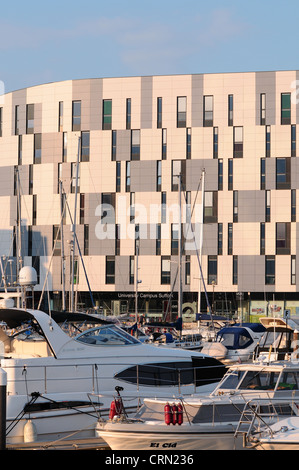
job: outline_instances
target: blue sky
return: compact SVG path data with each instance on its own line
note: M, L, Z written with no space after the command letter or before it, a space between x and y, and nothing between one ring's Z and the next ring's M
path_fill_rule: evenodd
M0 80L4 82L6 92L38 84L68 79L122 76L156 75L298 69L299 19L299 0L252 0L248 2L241 0L214 0L210 2L199 0L105 0L65 0L46 2L31 0L1 3L0 18Z

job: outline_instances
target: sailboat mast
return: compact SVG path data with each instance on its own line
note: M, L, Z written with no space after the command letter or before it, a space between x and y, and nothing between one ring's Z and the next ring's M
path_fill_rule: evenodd
M63 220L65 212L65 207L63 195L62 181L60 178L59 185L60 198L61 206L61 256L62 286L62 310L64 311L66 310L65 291L65 262L64 243L63 224Z
M202 189L201 208L202 212L201 216L200 237L200 265L202 265L202 257L203 239L203 235L204 215L204 202L205 182L205 169L203 169L202 172ZM198 312L200 315L201 311L201 300L202 280L201 273L199 273L199 281L198 302Z
M72 257L71 262L71 296L70 311L73 312L74 310L74 279L75 275L74 271L75 263L75 258L76 236L76 230L77 208L78 185L79 168L80 154L81 141L81 137L79 137L78 140L77 165L76 163L76 176L75 197L74 218L72 227L73 237L71 253ZM77 278L76 281L77 283Z
M178 234L178 284L178 318L182 318L182 271L181 267L182 263L182 233L181 214L182 210L181 205L181 172L178 177L179 179L179 213Z

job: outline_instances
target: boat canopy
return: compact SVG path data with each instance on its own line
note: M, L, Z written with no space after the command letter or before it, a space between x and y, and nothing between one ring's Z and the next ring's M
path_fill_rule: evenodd
M253 339L248 329L244 327L237 327L226 327L221 329L217 334L217 342L221 343L228 349L244 349L248 347L253 343Z

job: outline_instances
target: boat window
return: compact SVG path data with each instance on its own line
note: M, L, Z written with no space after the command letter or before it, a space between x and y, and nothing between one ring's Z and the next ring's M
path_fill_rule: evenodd
M253 371L248 371L240 385L240 390L274 390L277 382L281 372L262 371L258 371L252 370Z
M217 390L222 389L228 389L235 390L238 386L239 382L241 381L244 376L245 371L234 371L230 373L229 373L225 376L224 376L223 380L217 389Z
M252 341L251 337L246 335L246 332L245 334L229 333L224 333L218 337L218 341L228 349L243 349L249 346L252 342Z
M279 382L278 385L277 390L298 390L299 376L299 371L288 371L283 372Z
M272 345L274 346L272 347L277 347L277 344L279 344L281 333L277 332L269 331L271 332L268 332L264 335L263 336L260 341L260 347L269 347Z
M114 346L117 345L127 345L140 344L140 342L132 336L119 328L113 325L103 326L91 329L77 336L75 339L81 342L86 343L92 345L101 345L99 346L108 345Z

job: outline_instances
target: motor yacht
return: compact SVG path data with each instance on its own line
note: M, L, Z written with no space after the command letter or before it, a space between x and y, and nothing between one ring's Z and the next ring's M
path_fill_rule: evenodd
M200 390L211 390L226 372L222 363L204 354L177 349L162 349L142 343L116 325L102 321L92 315L54 312L50 315L38 310L10 308L2 308L0 312L0 320L5 327L0 329L0 366L7 374L7 443L23 442L30 439L45 440L56 439L77 432L77 437L94 436L96 422L98 417L96 411L100 406L102 414L108 412L115 386L123 386L127 397L130 401L129 409L135 410L143 396L167 396L171 390L175 393L190 394ZM100 393L104 394L100 399L94 396Z
M118 414L111 416L109 420L99 419L97 426L97 435L106 441L112 450L164 450L168 449L185 450L224 450L243 449L243 436L251 424L251 419L245 423L241 422L241 417L245 407L249 403L254 401L256 410L267 415L267 423L270 424L277 421L277 415L280 419L293 415L298 416L299 396L299 364L289 361L271 363L261 361L254 363L232 365L214 391L207 395L201 395L174 397L170 395L167 399L155 398L146 398L138 413L133 418L129 418L123 413L121 407Z

